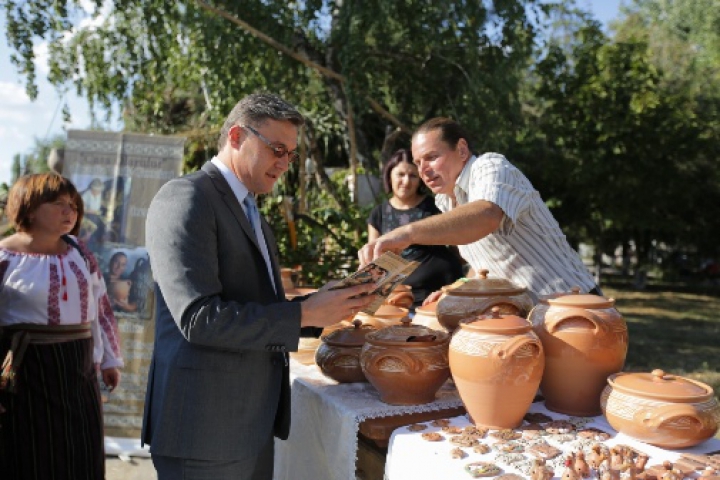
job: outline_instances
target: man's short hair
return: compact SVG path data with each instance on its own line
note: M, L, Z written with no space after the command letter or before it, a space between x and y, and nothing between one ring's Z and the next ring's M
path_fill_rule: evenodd
M288 121L297 127L302 126L305 122L304 117L299 113L295 107L278 96L270 93L254 93L245 97L237 103L226 119L221 130L218 140L218 151L222 150L227 142L229 129L236 125L248 125L252 127L259 127L267 120Z
M466 131L453 119L446 117L435 117L423 123L413 134L413 140L417 135L427 133L431 131L437 130L441 131L440 139L454 149L457 145L460 139L465 139L467 143L470 152L474 152L472 143Z

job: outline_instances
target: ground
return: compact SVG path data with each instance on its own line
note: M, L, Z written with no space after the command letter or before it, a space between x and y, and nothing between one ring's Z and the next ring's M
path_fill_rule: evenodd
M106 480L156 480L157 476L150 458L133 457L128 461L124 461L115 456L106 458Z

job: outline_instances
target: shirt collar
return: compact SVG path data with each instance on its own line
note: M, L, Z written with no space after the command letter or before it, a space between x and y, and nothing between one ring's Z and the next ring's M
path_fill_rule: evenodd
M216 156L211 159L211 163L216 166L230 187L240 204L242 205L244 200L250 193L248 189L226 165Z
M460 197L467 203L471 173L472 166L477 158L474 154L468 160L462 170L456 182L454 189L455 196L459 203Z

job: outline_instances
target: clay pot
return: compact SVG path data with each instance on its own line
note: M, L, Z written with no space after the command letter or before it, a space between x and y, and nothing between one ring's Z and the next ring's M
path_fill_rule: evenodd
M109 282L108 289L109 296L117 301L121 303L125 303L128 301L130 289L132 284L131 280L113 280Z
M358 312L353 319L359 319L365 324L370 325L378 329L390 326L397 326L401 325L401 320L408 315L408 309L399 307L393 305L383 304L378 309L373 315L366 314L365 312Z
M519 287L508 280L497 278L487 278L488 270L482 270L477 278L462 280L445 287L437 308L437 317L441 325L451 332L455 330L460 320L470 317L486 314L494 307L499 307L501 313L526 317L534 305L533 299L527 292L525 288Z
M427 305L416 308L414 317L413 318L413 324L420 325L436 330L446 331L445 327L440 324L437 317L437 310L438 300Z
M281 279L282 285L285 292L289 291L294 290L295 286L294 282L292 278L293 273L293 269L289 268L280 268Z
M417 405L433 402L437 391L449 377L448 353L449 333L433 330L426 327L413 325L408 317L404 317L403 325L387 327L367 334L360 356L361 367L367 379L379 392L381 401L394 405Z
M624 319L614 307L615 300L592 294L580 294L578 289L574 289L572 294L543 299L530 313L529 318L535 331L543 344L546 362L541 387L547 409L568 415L585 416L595 416L600 414L600 395L606 384L607 377L622 370L628 349L628 331Z
M650 373L619 373L609 376L606 387L602 392L601 405L608 422L615 430L646 443L667 449L676 449L694 446L714 436L717 432L720 425L720 407L711 387L701 382L674 375L667 374L661 370L655 370Z
M350 328L338 329L327 335L321 336L321 343L315 354L315 361L325 375L339 383L351 383L367 381L360 365L359 358L361 350L365 342L365 337L367 333L376 329L363 324L359 320L355 320Z
M499 307L495 307L490 315L481 315L461 321L450 342L449 353L450 370L462 401L474 424L495 429L515 428L520 425L534 398L543 373L544 357L542 344L527 320L515 315L502 315Z
M411 287L408 285L400 284L395 287L387 298L384 303L390 305L402 308L408 309L412 306L414 302L414 298Z

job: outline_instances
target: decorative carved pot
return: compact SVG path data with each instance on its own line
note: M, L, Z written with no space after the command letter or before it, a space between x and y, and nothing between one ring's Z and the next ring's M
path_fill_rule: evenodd
M495 307L490 315L481 315L461 321L450 342L449 353L450 369L459 394L472 421L477 425L498 429L514 428L520 425L533 400L541 380L544 364L544 356L542 344L527 320L515 315L501 315L499 307Z
M409 317L404 317L402 325L387 327L367 334L360 356L361 367L367 379L378 391L382 402L394 405L417 405L433 402L437 391L449 377L448 348L450 337L448 333L434 330L421 326L412 325Z
M619 373L609 376L606 388L602 391L601 402L602 410L611 426L618 431L646 443L669 449L676 449L694 446L714 436L717 432L720 425L720 407L711 387L701 382L674 375L670 375L661 370L655 370L650 373Z
M533 299L527 292L525 288L519 287L508 280L497 278L487 278L488 270L481 270L478 278L468 279L456 282L443 288L443 294L439 301L437 309L437 317L441 325L451 332L456 329L459 321L466 318L489 313L493 307L499 307L501 313L526 317L534 305Z
M365 342L366 333L376 330L369 326L363 325L361 321L355 320L352 327L339 329L327 335L321 337L321 343L315 353L315 361L325 375L340 383L351 383L367 381L360 365L359 359L361 350Z
M413 318L413 324L420 325L436 330L446 331L446 329L438 322L437 311L438 300L427 305L421 306L415 309L415 314Z
M540 387L548 409L568 415L585 416L595 416L600 414L600 395L606 384L607 377L622 370L628 349L628 333L626 324L622 316L614 307L615 300L592 294L580 294L578 289L574 289L573 293L555 298L549 297L539 303L530 313L529 318L544 347L546 364Z
M395 287L387 298L384 303L390 305L402 308L409 309L414 304L414 297L410 285L400 284Z

